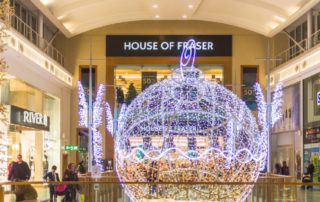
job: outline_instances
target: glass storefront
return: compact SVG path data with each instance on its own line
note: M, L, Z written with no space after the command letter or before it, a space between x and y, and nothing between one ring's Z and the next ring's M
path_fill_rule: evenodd
M115 83L117 87L117 102L120 103L128 102L128 99L133 99L129 96L133 95L134 96L139 93L150 85L157 82L167 78L171 73L173 69L177 67L177 65L156 65L117 65L115 68ZM225 79L223 78L224 72L224 66L217 64L202 64L195 67L202 70L204 75L206 79L214 81L223 84Z
M315 172L313 181L318 182L320 178L319 174L320 166L320 74L317 74L303 81L303 106L304 104L303 112L304 110L303 119L304 128L303 133L304 157L304 170L306 173L306 168L308 165L308 161L310 161L314 164L315 168Z
M300 85L298 84L300 83L286 87L283 91L283 103L282 112L283 116L275 125L272 129L271 140L271 153L272 170L275 171L275 164L280 164L281 165L284 160L289 167L289 171L290 175L295 177L300 180L302 175L301 170L301 163L302 153L301 149L302 140L300 130Z
M6 75L7 80L6 80L4 85L1 85L1 103L6 105L7 112L6 117L7 124L1 126L1 131L6 135L3 135L1 141L6 142L6 154L2 156L3 164L7 166L9 162L14 161L19 153L23 155L23 160L27 162L31 169L31 180L41 180L44 174L49 171L52 165L56 165L60 168L60 101L59 99L40 90L10 75ZM6 179L7 169L5 169L5 175L1 176L1 180ZM44 123L46 127L42 127Z

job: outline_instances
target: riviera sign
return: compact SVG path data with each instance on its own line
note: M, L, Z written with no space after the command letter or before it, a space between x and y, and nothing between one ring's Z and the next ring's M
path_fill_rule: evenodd
M198 56L232 56L232 35L195 35L191 36L183 35L119 35L111 35L106 37L106 56L172 56L179 56L182 49L187 46L187 41L191 38L195 40L195 47Z
M38 129L43 130L49 131L50 127L50 119L48 116L41 113L31 111L21 108L11 105L10 118L10 123Z

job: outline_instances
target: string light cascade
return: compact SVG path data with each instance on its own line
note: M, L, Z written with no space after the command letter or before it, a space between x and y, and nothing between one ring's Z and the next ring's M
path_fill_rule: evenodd
M192 39L184 49L180 61L180 67L173 71L170 77L149 87L144 91L128 106L122 109L119 116L115 139L116 157L116 169L121 181L160 182L255 182L260 171L264 166L268 151L266 110L266 106L261 89L258 83L255 87L258 105L258 122L244 103L233 93L219 84L206 80L202 72L194 67L195 43ZM243 201L250 192L252 185L226 185L222 186L214 185L187 185L188 193L182 191L187 187L160 185L155 186L141 185L124 185L127 192L133 201L141 201L149 199L193 200L200 201L215 201L222 198L234 201ZM279 95L274 104L280 107L281 102L278 102ZM276 121L276 116L272 121Z
M263 94L259 84L255 84L258 108L257 120L252 114L243 101L232 92L217 83L205 79L201 71L194 67L196 51L194 40L190 40L184 48L180 61L180 66L173 71L169 78L150 86L135 98L130 105L121 108L114 137L115 143L116 170L121 182L233 182L255 182L259 176L259 171L265 167L265 162L268 152L268 133L266 116L267 112ZM175 185L167 185L123 184L124 188L132 201L145 201L166 200L218 201L222 199L226 201L244 201L252 189L252 185L220 185L216 184L188 185L183 186ZM280 97L276 97L274 104L275 110L281 107ZM277 120L278 116L274 117L273 121Z
M93 164L99 166L102 172L103 168L103 141L101 132L101 128L104 109L110 117L111 111L109 105L105 103L104 97L105 93L105 86L101 84L99 86L95 101L93 104L93 108L92 125L90 128L92 132L93 160ZM89 109L87 101L85 96L84 89L80 81L78 81L78 93L79 101L78 105L79 111L79 126L88 127L88 119ZM107 124L110 129L113 125L108 122Z

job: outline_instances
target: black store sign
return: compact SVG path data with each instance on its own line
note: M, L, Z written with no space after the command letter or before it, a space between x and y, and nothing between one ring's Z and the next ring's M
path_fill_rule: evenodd
M49 131L50 127L50 117L43 114L31 111L14 106L11 105L10 120L11 123L28 127L42 130Z
M194 36L186 35L107 35L106 38L106 57L127 56L180 56L184 46L188 40L193 39L196 41L197 56L232 56L232 35L192 35Z

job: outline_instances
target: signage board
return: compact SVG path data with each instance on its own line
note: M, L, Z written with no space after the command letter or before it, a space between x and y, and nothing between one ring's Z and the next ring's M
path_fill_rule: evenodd
M256 110L257 109L257 105L254 88L253 87L256 82L257 82L258 72L258 67L256 66L247 66L243 65L242 68L242 99L246 104L248 108L252 110Z
M102 168L98 167L100 166L94 165L92 167L92 178L101 178L101 170L100 169Z
M37 129L48 131L50 130L50 120L49 116L45 115L41 113L31 111L18 107L11 105L10 108L10 123Z
M65 150L68 151L78 151L79 150L79 146L75 145L65 145Z
M232 35L106 35L106 57L113 57L148 56L174 56L172 57L180 56L184 46L186 45L188 40L193 39L196 41L197 56L232 56Z
M94 191L99 191L100 189L100 184L96 184L98 183L94 184Z
M318 92L317 93L317 105L320 106L320 91Z
M140 73L142 74L142 81L141 79L142 85L141 85L142 87L142 91L144 90L151 85L157 82L157 72L144 72Z

